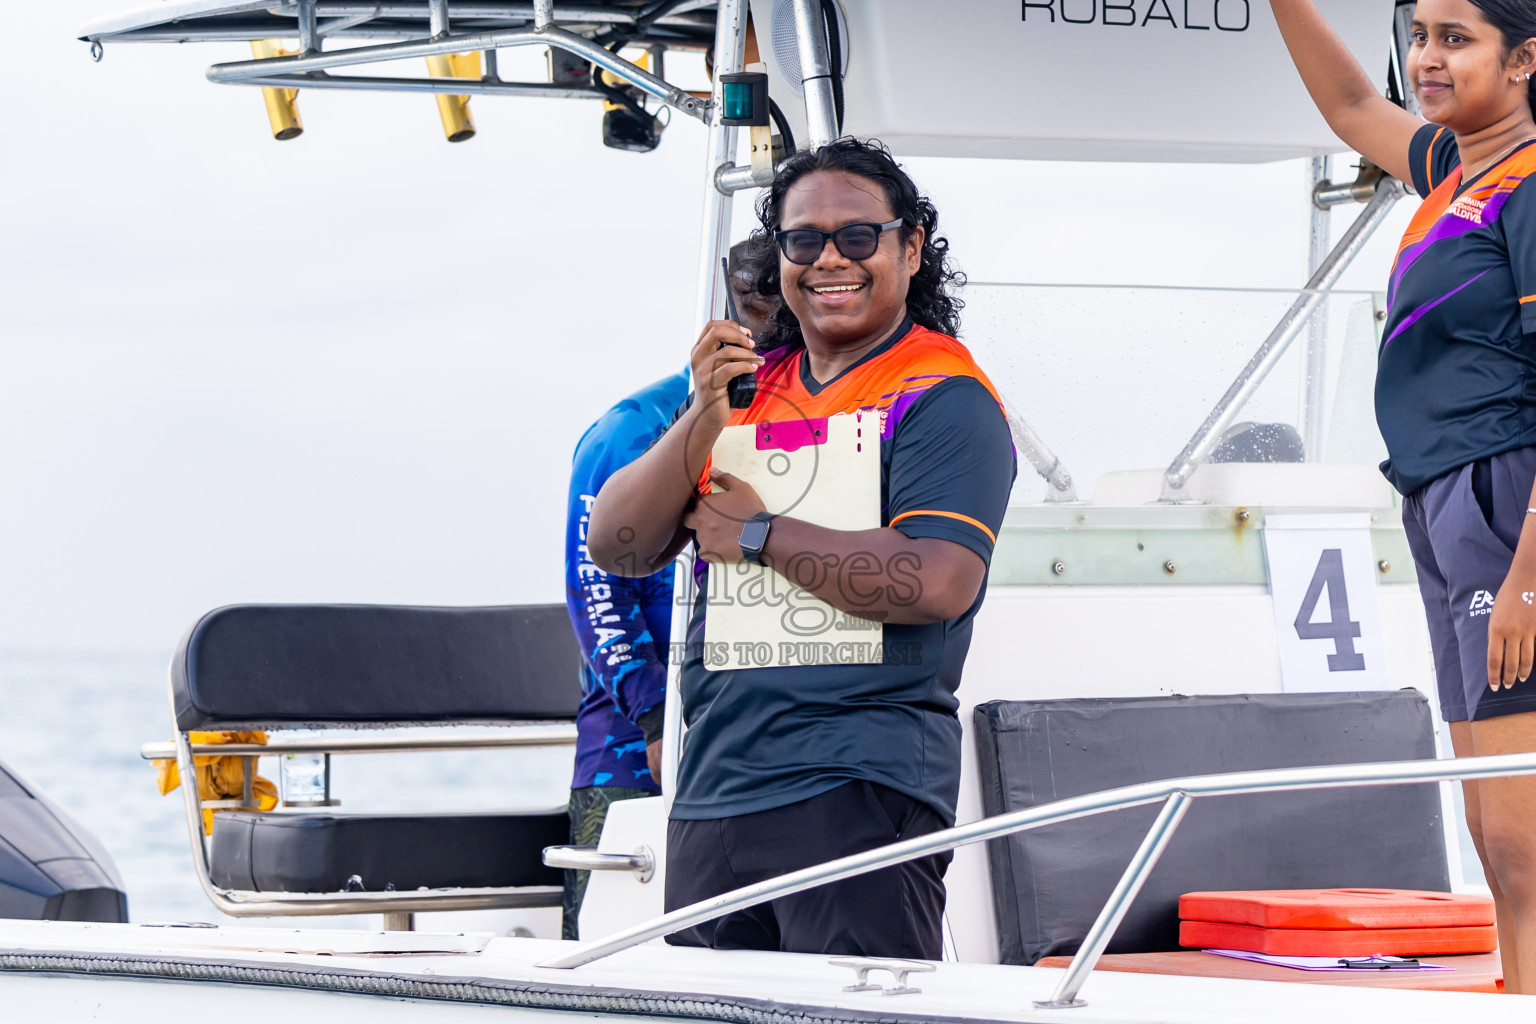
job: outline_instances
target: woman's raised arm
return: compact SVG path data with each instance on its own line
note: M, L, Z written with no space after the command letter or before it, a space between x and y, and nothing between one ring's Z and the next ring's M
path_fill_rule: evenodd
M1408 149L1415 133L1425 123L1379 94L1368 76L1312 0L1271 0L1271 7L1289 51L1309 94L1334 132L1350 147L1403 182L1412 182Z

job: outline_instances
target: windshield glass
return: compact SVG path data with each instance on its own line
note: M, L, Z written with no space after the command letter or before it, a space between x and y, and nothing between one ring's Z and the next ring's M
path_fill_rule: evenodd
M1016 414L1022 417L1070 472L1080 498L1090 501L1108 473L1167 469L1292 304L1304 293L1297 291L977 283L966 287L963 339ZM1227 461L1251 461L1258 457L1375 466L1386 454L1374 421L1372 395L1383 296L1373 292L1334 291L1234 417L1233 424L1283 425L1259 427L1258 445L1240 439L1228 450ZM1021 454L1013 505L1044 501L1048 487ZM1307 411L1315 396L1320 402L1319 422L1309 429ZM1311 364L1323 374L1309 373L1308 349L1322 354Z

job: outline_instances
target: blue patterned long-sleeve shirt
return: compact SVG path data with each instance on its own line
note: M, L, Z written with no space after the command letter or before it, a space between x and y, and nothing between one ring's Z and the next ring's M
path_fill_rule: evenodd
M593 563L586 547L586 531L593 503L606 480L645 451L663 433L689 392L686 373L657 382L618 403L589 428L576 447L570 486L565 561L568 610L584 656L582 704L578 713L578 739L572 788L607 786L659 790L646 762L646 740L658 738L665 696L667 654L671 627L672 567L645 578L625 578L606 574Z

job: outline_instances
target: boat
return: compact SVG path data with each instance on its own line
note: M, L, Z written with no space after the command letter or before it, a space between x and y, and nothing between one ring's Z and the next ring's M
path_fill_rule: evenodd
M1242 838L1281 851L1240 888L1336 886L1464 887L1453 780L1536 773L1536 754L1452 761L1432 707L1433 667L1396 500L1376 469L1368 390L1385 298L1336 285L1406 190L1371 167L1336 182L1328 158L1342 150L1294 80L1265 5L1247 0L1047 0L1019 5L960 0L940 8L915 0L515 3L492 0L174 0L98 20L80 31L95 57L128 42L252 42L253 58L210 66L210 81L261 90L275 139L296 138L302 92L327 89L434 94L449 141L470 138L469 103L505 93L604 103L605 142L638 151L654 145L662 107L709 133L696 311L701 322L723 306L717 264L732 234L732 195L764 185L784 151L850 134L882 138L902 157L1235 163L1311 159L1313 264L1302 286L1282 293L972 284L969 340L985 366L1011 357L986 327L1009 320L1051 325L1028 373L1005 385L1021 471L1035 476L1007 513L960 693L965 757L957 828L803 871L663 915L666 796L615 805L597 849L550 847L505 869L409 887L360 872L320 892L260 880L253 865L272 824L336 835L327 784L262 818L249 785L260 757L302 764L324 781L329 757L395 750L570 744L569 698L536 690L491 699L476 685L503 671L508 650L534 680L561 665L551 607L466 609L245 606L213 610L191 625L169 671L174 741L144 748L191 778L199 756L245 759L247 789L212 799L184 786L192 864L213 906L234 917L382 914L383 932L66 922L0 922L0 996L37 1017L147 1019L237 995L242 1012L307 1019L506 1013L707 1020L1140 1021L1438 1019L1461 1012L1514 1020L1524 1004L1488 994L1097 970L1102 958L1164 943L1167 894L1189 875L1235 877L1225 850ZM658 940L693 921L940 849L953 849L943 963L674 948ZM555 888L538 867L592 869L580 944L467 930L435 934L416 915L548 905ZM1187 396L1147 396L1140 437L1096 439L1082 398L1096 383L1081 362L1142 374L1178 344L1200 382ZM1404 4L1335 0L1322 6L1387 94L1411 104L1401 78ZM1170 103L1112 104L1084 66L1132 66L1155 38ZM364 682L467 679L459 705L416 704L408 686L373 687L399 703L366 696ZM668 82L666 55L712 51L714 88L707 97ZM503 80L495 54L524 46L550 50L548 81ZM756 76L779 108L726 124L725 91ZM1084 644L1107 614L1117 622L1115 670L1084 669ZM681 740L680 701L670 700L663 789L673 789ZM266 742L212 743L195 732L274 729ZM1349 203L1361 212L1334 245L1325 212ZM547 829L541 822L434 822L421 827ZM475 728L427 738L392 727L424 722ZM298 700L319 678L337 683L317 704ZM369 731L317 738L302 730L339 724ZM394 71L402 59L428 61L423 78Z

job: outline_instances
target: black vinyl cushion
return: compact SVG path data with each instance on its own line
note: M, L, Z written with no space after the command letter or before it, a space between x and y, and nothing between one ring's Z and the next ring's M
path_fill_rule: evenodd
M364 891L414 890L419 888L561 886L564 873L542 863L543 848L569 842L569 818L564 811L517 813L376 814L221 812L214 816L210 873L216 885L230 889L287 892L337 892L347 890L349 878L359 876Z
M184 637L172 662L171 678L177 726L182 730L303 726L466 722L485 723L574 718L580 702L579 653L564 604L480 608L434 608L367 606L247 605L220 608L202 617Z
M1134 698L988 703L974 709L984 809L989 816L1126 785L1204 774L1318 765L1432 759L1436 754L1429 703L1415 689L1382 693ZM1178 896L1193 891L1345 887L1376 887L1450 891L1440 803L1436 784L1197 798L1109 945L1110 954L1178 950ZM1161 808L1150 806L1112 812L1020 833L988 845L1003 963L1031 965L1044 956L1074 954Z

